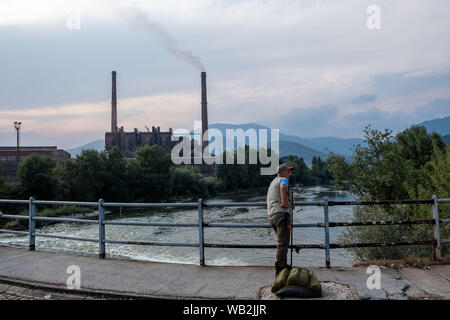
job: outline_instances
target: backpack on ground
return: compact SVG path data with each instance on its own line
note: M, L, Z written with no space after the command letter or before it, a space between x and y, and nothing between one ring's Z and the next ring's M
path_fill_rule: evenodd
M297 268L295 267L291 269L286 268L281 271L273 283L271 291L280 297L300 297L304 298L317 297L321 297L322 295L321 285L316 276L313 272L307 269L303 268Z

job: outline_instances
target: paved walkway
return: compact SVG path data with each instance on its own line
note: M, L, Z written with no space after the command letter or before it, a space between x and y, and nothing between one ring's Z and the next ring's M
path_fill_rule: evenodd
M57 291L49 289L45 289L37 287L31 285L15 284L11 284L12 282L0 282L0 300L95 300L102 299L102 296L96 296L66 292Z
M219 267L134 261L135 260L101 259L95 257L40 251L32 251L22 248L0 246L0 283L31 287L76 295L86 294L92 296L115 298L197 299L255 299L263 297L261 293L263 288L271 285L274 279L274 267ZM406 299L410 298L427 299L450 299L450 265L434 265L425 270L413 268L391 269L381 268L381 289L368 290L366 283L368 276L365 267L343 268L311 268L322 282L328 287L332 284L339 284L352 290L357 298L364 299ZM67 273L68 266L78 266L81 274L79 290L68 290L66 283L71 274ZM324 298L339 299L335 293Z

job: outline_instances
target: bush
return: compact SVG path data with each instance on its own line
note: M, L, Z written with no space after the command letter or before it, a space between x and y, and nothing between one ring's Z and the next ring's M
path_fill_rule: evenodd
M382 225L378 226L367 226L347 227L338 240L342 243L388 242L409 241L429 239L433 239L432 229L431 225ZM357 260L403 259L411 255L420 256L430 256L432 253L432 248L429 244L424 246L418 245L410 246L396 246L349 248L349 250ZM353 209L354 221L375 221L398 220L411 220L412 208L405 205L396 205L391 207L377 206L355 206Z
M215 183L214 178L210 179L205 178L199 171L198 168L194 167L186 166L187 167L176 168L172 171L171 178L171 186L173 195L181 195L185 194L190 195L195 195L205 197L214 192L215 188Z
M394 137L390 130L381 131L373 130L368 126L365 131L365 144L356 146L353 152L353 162L349 164L340 156L332 156L330 162L330 168L336 185L342 187L349 187L361 195L362 200L382 200L429 199L433 193L442 198L450 197L450 147L446 149L439 136L435 133L427 134L426 129L422 127L414 126L399 133ZM344 243L355 242L377 242L419 240L433 240L432 227L428 225L410 225L355 227L348 228L341 238ZM354 221L393 220L415 220L431 218L429 205L422 205L406 206L398 206L354 207ZM369 260L380 259L402 259L409 255L424 256L432 257L432 245L424 246L393 246L366 248L353 248L349 249L357 259ZM439 206L440 218L444 219L449 217L450 213L449 207ZM448 238L450 231L449 227L445 223L440 229L442 239ZM448 252L448 246L442 245L442 254Z
M42 210L38 210L38 215L44 217L52 217L67 216L75 214L84 213L89 213L93 211L93 209L91 208L75 206L76 205L62 205L64 206L59 206L54 209L47 208Z
M48 156L42 156L34 154L28 156L21 162L19 164L17 175L20 181L22 192L25 197L30 197L32 196L38 199L54 199L57 193L59 186L59 181L57 176L58 168L57 163Z

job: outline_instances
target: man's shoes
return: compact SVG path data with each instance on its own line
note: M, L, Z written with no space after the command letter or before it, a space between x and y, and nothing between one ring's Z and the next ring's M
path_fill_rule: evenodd
M276 277L280 274L279 273L285 268L278 265L280 264L276 263L275 262L275 267L276 273L275 277Z
M277 263L275 263L276 276L274 277L277 277L282 270L286 268L289 270L291 269L291 266L290 265L282 266L281 266Z
M277 277L282 270L286 268L289 270L293 269L291 265L281 266L277 263L275 263L275 267L276 273L275 277Z

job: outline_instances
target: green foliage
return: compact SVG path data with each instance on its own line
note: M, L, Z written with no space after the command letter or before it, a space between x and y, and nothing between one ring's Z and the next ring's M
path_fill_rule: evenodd
M2 168L0 165L0 198L5 198L5 195L7 192L6 188L7 189L6 179L3 175L2 172Z
M383 225L381 226L367 226L347 227L339 239L341 243L346 243L387 242L417 240L432 239L432 230L430 225ZM410 255L423 256L430 256L431 252L431 246L396 246L350 248L348 249L354 256L358 260L402 259ZM378 206L355 206L353 211L354 221L375 221L398 220L405 220L412 219L411 214L411 208L403 205L396 205L389 208ZM429 206L426 206L429 212Z
M5 229L12 230L23 230L26 225L22 221L24 220L13 219L15 220L8 221L5 225Z
M324 162L320 157L312 157L312 166L310 170L305 163L303 158L291 155L289 155L286 159L282 159L282 162L284 162L288 165L294 167L291 178L291 182L295 184L298 183L304 185L329 184L332 178L331 174L328 169L329 165L328 160Z
M391 130L380 131L371 129L369 125L364 131L365 135L365 144L356 146L353 153L353 162L348 164L343 157L334 155L329 158L330 164L329 169L333 176L333 183L341 187L350 187L353 191L358 192L363 200L376 200L429 199L433 193L441 197L449 197L450 159L449 147L445 151L445 146L437 133L427 134L425 127L413 126L399 133L393 138ZM346 242L375 242L413 240L430 240L430 225L414 225L412 226L349 227L340 240ZM356 221L366 221L412 219L430 219L430 206L403 206L387 206L372 208L366 207L354 207L354 216ZM409 246L405 247L354 248L350 249L358 258L371 260L378 259L404 258L409 255L426 256L431 254L431 246ZM443 204L440 209L440 217L448 217L450 208L446 208ZM448 226L441 226L441 237L445 238L450 236Z
M89 213L93 211L93 208L81 207L73 205L64 205L62 206L58 206L54 209L46 208L42 210L38 210L37 216L47 217L56 217L74 215L72 214Z
M146 146L138 148L136 152L136 159L140 167L143 171L143 173L150 174L162 174L168 175L171 164L171 159L169 154L161 147L155 145L153 146Z
M19 163L17 175L19 179L22 190L22 194L26 197L30 197L32 196L41 199L53 199L57 194L59 187L59 182L56 173L58 169L57 163L48 156L44 156L32 154Z
M115 145L107 154L105 165L105 181L103 198L107 201L124 202L131 200L132 196L128 192L127 186L126 163L123 154L119 148Z
M146 146L137 149L136 156L136 160L131 162L128 169L132 176L131 177L132 185L129 191L134 194L134 198L143 201L159 201L168 199L171 194L171 190L169 170L171 165L170 155L164 151L164 149L158 146Z
M66 161L62 177L63 184L65 188L66 196L70 199L80 201L97 201L104 196L104 192L107 181L107 172L106 167L107 157L106 152L101 152L92 149L88 150L84 150L73 160Z
M378 130L373 130L369 125L364 131L365 143L357 145L353 152L351 164L346 163L343 157L334 155L329 158L329 169L332 174L334 183L341 187L349 187L366 199L392 199L397 200L410 198L410 188L418 185L420 181L426 180L427 172L424 165L431 160L433 145L441 151L444 145L437 134L427 134L424 127L413 126L401 132L394 138L391 131L387 129L383 132Z
M409 189L412 197L414 197L425 199L429 198L432 193L439 198L450 198L450 146L447 145L445 151L443 151L437 147L434 148L431 160L425 165L425 168L428 173L427 179L418 184L417 188L412 187ZM414 216L420 219L426 219L430 218L430 208L428 207L421 206L414 208ZM439 204L439 219L450 219L450 204L443 204ZM441 223L440 226L441 239L450 239L450 223ZM442 255L450 253L450 248L449 244L443 244L441 247Z
M206 197L212 190L214 193L214 185L215 181L206 178L199 172L198 168L188 166L184 167L176 168L172 171L170 182L172 189L173 195L197 195L202 197Z
M216 176L219 181L219 186L225 190L233 191L243 189L248 189L266 187L274 177L267 175L261 175L261 168L264 167L259 161L255 164L250 164L251 160L250 155L253 151L258 161L260 159L259 152L265 152L265 150L257 151L246 145L245 149L241 148L237 151L230 151L222 153L223 164L216 164L215 171ZM238 159L239 150L243 156L242 159ZM271 150L269 149L267 153L270 157ZM231 161L227 164L227 156Z

